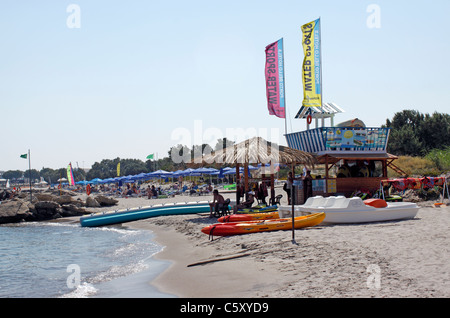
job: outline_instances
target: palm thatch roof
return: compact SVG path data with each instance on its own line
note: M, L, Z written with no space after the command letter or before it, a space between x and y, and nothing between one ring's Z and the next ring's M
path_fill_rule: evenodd
M216 163L221 164L227 164L272 163L295 164L305 164L312 167L317 162L316 158L313 154L287 147L288 146L275 145L260 137L254 137L252 138L226 148L215 151L210 154L195 158L191 163L204 165Z

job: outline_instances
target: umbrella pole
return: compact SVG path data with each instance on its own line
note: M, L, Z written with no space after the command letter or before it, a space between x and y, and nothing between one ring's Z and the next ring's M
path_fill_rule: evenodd
M240 195L238 190L239 188L240 179L239 170L239 163L237 163L236 166L236 205L238 205L240 200Z
M245 191L245 198L248 199L249 186L248 181L249 181L248 178L248 163L244 163L244 175Z

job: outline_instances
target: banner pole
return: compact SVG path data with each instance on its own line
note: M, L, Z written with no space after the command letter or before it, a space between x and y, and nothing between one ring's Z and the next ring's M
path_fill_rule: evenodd
M281 42L282 44L282 52L283 70L283 86L284 96L284 100L285 122L285 134L287 134L287 108L286 91L285 72L285 68L284 49L284 42L283 37Z
M29 177L30 193L30 203L32 203L32 190L31 173L31 163L30 152L30 148L28 151L29 167Z
M321 101L322 120L322 128L324 125L324 115L323 106L324 102L323 97L323 86L322 67L322 52L321 33L321 18L319 15L319 40L320 58L320 83Z

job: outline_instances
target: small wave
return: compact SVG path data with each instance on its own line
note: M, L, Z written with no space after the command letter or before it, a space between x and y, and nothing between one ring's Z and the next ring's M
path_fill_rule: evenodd
M142 261L140 262L123 266L113 266L108 270L99 274L89 281L95 284L108 281L133 274L143 271L149 268L149 265Z
M63 295L58 298L87 298L96 294L99 291L92 284L85 282L81 284L76 288L76 289L69 293Z

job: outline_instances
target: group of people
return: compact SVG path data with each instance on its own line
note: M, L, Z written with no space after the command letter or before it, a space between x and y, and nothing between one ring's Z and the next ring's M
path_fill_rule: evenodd
M209 204L210 206L210 217L212 217L214 211L221 211L226 203L224 197L220 194L219 193L217 189L213 190L213 201ZM255 201L255 196L254 192L250 191L248 194L247 199L243 202L238 204L233 207L233 212L235 213L240 209L251 208L251 207Z
M264 179L262 182L258 183L259 182L254 182L250 184L250 192L247 192L247 195L251 194L254 198L256 198L264 204L267 205L266 198L268 195L268 188L267 183ZM236 191L237 191L239 195L239 199L245 196L245 187L243 182L241 178L241 182L237 185Z

